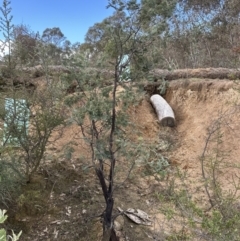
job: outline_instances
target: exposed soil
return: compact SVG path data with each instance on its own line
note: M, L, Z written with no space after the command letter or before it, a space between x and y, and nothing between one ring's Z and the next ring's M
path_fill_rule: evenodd
M101 240L101 225L99 217L104 207L104 202L98 182L92 169L87 167L89 151L81 137L78 126L72 125L64 128L62 137L55 142L50 144L46 156L46 161L32 183L23 188L23 195L17 200L18 206L17 214L10 219L12 225L8 227L17 230L22 229L24 233L20 240L43 241L62 241ZM147 96L137 107L131 107L131 120L135 125L140 127L142 137L145 142L158 144L166 139L170 147L162 150L163 155L167 157L172 167L177 167L186 174L185 184L189 186L190 191L196 199L207 203L207 199L201 183L202 179L200 157L203 152L207 136L207 129L221 115L224 120L222 150L229 151L226 160L231 164L240 164L239 158L240 154L239 146L240 128L239 118L240 112L239 106L240 88L239 83L228 80L194 79L181 79L170 82L165 98L175 111L177 127L172 128L160 126ZM126 217L117 219L122 226L121 234L124 240L144 241L149 240L166 240L164 236L181 227L180 219L170 220L162 211L161 201L155 195L162 192L166 184L166 179L153 175L148 175L148 171L142 165L137 165L127 181L116 190L115 197L115 208L120 207L125 210L129 208L141 209L149 214L153 222L152 226L145 226L137 225L130 221ZM228 166L228 171L224 171L222 177L226 189L231 188L227 181L234 171ZM121 166L129 165L128 160L121 160ZM133 141L138 141L137 136L132 135Z

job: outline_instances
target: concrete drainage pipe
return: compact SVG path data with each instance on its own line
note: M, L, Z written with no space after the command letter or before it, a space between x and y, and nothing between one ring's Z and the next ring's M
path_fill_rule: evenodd
M157 114L159 120L162 126L165 126L174 127L176 123L175 118L174 112L170 106L164 98L157 94L151 96L150 100Z

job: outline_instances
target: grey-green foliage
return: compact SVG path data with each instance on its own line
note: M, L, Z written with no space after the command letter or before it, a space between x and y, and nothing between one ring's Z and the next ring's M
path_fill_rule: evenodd
M55 27L53 28L46 28L43 32L42 36L42 40L48 44L51 44L56 46L57 47L61 47L62 43L64 42L66 38L60 29L61 28Z
M19 240L20 237L22 233L22 231L21 231L16 235L12 230L12 235L13 236L9 235L7 237L6 230L2 228L1 230L0 228L0 241L7 241L7 240L11 241L15 241ZM4 214L6 214L6 210L1 210L0 208L0 224L4 223L6 220L8 216L6 215Z
M9 204L13 203L20 191L20 184L24 181L24 177L21 171L21 166L18 160L12 155L8 156L8 157L1 155L0 160L0 203L6 207L8 207ZM7 151L9 152L7 153L11 153L14 151L9 148ZM1 152L5 149L4 148L0 148L0 152Z
M107 233L106 230L112 229L113 216L112 218L114 187L114 183L120 183L126 179L134 164L137 157L141 155L141 149L136 141L131 140L131 136L138 136L138 128L132 125L130 117L130 107L137 106L144 93L138 92L138 89L121 81L121 78L124 67L121 62L126 54L129 56L129 61L139 61L141 68L133 68L138 65L131 65L131 81L141 81L148 73L149 69L144 69L142 65L144 57L147 53L148 42L152 36L147 36L143 38L141 30L141 25L138 19L139 10L138 5L135 1L118 1L118 3L112 1L112 3L118 10L110 17L106 19L100 24L94 26L88 33L86 39L88 43L94 46L96 51L93 58L97 58L94 65L92 60L84 58L79 53L73 56L69 60L69 66L70 74L64 78L68 81L77 81L78 87L77 91L78 101L74 105L74 98L67 99L67 103L72 104L71 108L72 116L71 121L75 121L79 125L83 138L91 151L90 162L94 168L102 189L106 204L106 208L103 212L103 240L110 240L110 237L106 238ZM113 73L107 82L103 74L93 69L88 67L96 67L102 69L106 68L110 69ZM117 170L125 174L124 178L119 176Z
M9 168L15 168L25 177L27 181L30 181L32 175L36 172L44 157L46 146L53 131L64 123L64 112L60 101L62 94L56 85L49 86L42 92L41 90L37 90L33 93L27 92L24 88L15 93L9 93L12 101L11 113L9 110L2 117L2 121L4 124L4 134L2 150L2 158L10 161L9 164L18 163L18 165L8 165ZM23 96L20 98L25 98L23 103L25 103L19 110L16 105L19 101L18 96ZM21 114L25 113L25 115Z
M142 0L140 16L141 21L144 27L144 30L148 33L160 33L166 30L167 26L168 26L167 22L170 18L176 6L177 2L176 0L172 0L168 1L166 0L162 1L154 0Z
M36 49L38 38L38 34L31 30L31 29L28 25L22 24L18 24L20 25L14 25L14 31L13 29L14 37L12 44L12 58L13 58L15 62L17 62L18 66L35 66L38 60L37 51L37 47Z
M103 211L103 240L113 240L113 237L108 237L107 231L112 229L113 218L112 213L114 206L113 196L116 183L120 183L126 179L131 171L136 159L142 159L157 160L152 164L158 173L168 165L167 160L159 155L155 159L151 149L138 142L138 138L140 134L137 124L133 125L131 117L132 108L138 105L144 94L140 89L134 87L132 83L138 81L144 81L149 74L149 72L155 65L147 61L152 52L148 50L151 46L157 33L151 32L147 34L144 29L144 25L140 18L141 10L141 4L135 0L127 1L118 0L120 1L109 1L109 7L113 7L116 11L109 17L90 28L86 36L86 41L90 50L92 50L92 55L87 58L82 55L78 52L68 60L69 70L69 74L65 75L63 82L70 84L77 81L76 93L72 97L66 98L65 103L71 106L69 110L72 114L70 122L75 121L79 126L82 137L89 148L91 152L88 160L94 168L102 189L106 207ZM127 84L123 80L125 65L131 63L129 69L131 82ZM98 70L108 69L109 72L106 79L104 73ZM123 61L126 55L128 56L127 61ZM148 156L148 150L152 155ZM123 175L118 175L118 172L122 173Z
M165 95L167 91L168 85L169 87L169 82L164 79L161 81L161 83L157 89L159 90L159 94L161 95Z
M101 23L97 23L92 27L88 29L85 40L86 41L85 45L91 53L93 59L97 59L100 55L101 57L99 62L102 64L102 57L107 55L107 61L105 61L106 67L114 69L117 61L118 63L119 73L120 77L124 73L125 67L120 64L124 56L128 55L128 60L130 64L130 79L135 81L140 79L144 76L147 77L150 70L154 68L154 64L151 60L151 56L154 52L149 50L155 45L153 44L158 35L164 31L164 27L156 31L147 31L144 26L147 21L152 22L151 17L150 10L155 10L155 5L145 6L145 3L140 3L134 0L132 1L109 1L109 7L114 7L116 10L113 15L105 19ZM161 17L158 21L159 25L162 25ZM167 8L169 4L163 4L163 7ZM158 13L165 18L164 13ZM151 19L146 20L147 16ZM162 10L165 8L158 7ZM126 79L129 79L128 75ZM112 66L108 64L112 64Z
M62 45L66 38L65 39L64 35L58 27L53 27L55 28L48 28L44 30L42 35L41 38L38 43L37 47L38 51L38 55L40 59L42 64L45 68L47 67L45 62L49 62L46 64L53 64L57 65L61 64L61 59L62 61L61 55L63 52Z
M139 165L144 166L147 172L145 173L148 175L153 175L158 174L156 175L164 176L167 172L169 165L170 167L169 161L163 154L161 149L159 147L161 146L162 148L162 144L156 145L149 144L147 143L143 143L141 146L141 150L140 154L141 154L136 161ZM168 147L163 147L167 149Z
M6 207L13 202L19 193L20 189L20 183L24 180L24 176L22 174L21 169L21 165L17 159L16 160L16 155L11 155L10 153L14 154L14 149L10 147L5 147L1 145L0 148L0 203ZM3 137L3 130L4 129L0 130L0 138L1 142L4 138ZM6 151L9 155L5 155Z
M168 160L163 156L162 155L158 155L156 160L150 161L148 164L151 168L153 172L153 173L157 173L159 174L163 173L166 168L170 165Z
M64 157L68 159L69 161L72 157L72 155L74 152L75 151L73 147L69 146L66 146L64 150Z

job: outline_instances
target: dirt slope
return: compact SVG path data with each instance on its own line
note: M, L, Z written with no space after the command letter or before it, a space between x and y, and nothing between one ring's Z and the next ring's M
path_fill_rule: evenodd
M161 127L158 123L153 109L148 99L143 100L139 105L131 110L132 120L135 124L141 127L142 136L146 142L158 143L162 135L167 136L174 148L164 152L171 164L187 171L189 186L196 195L196 199L204 196L204 190L200 189L196 194L195 190L198 186L198 181L202 178L199 158L202 154L207 136L207 129L220 115L224 120L222 150L228 151L227 160L232 163L239 163L240 150L239 149L240 125L239 121L240 111L237 105L240 101L240 85L230 80L192 79L182 79L171 82L165 97L175 112L177 125L175 128ZM44 180L43 189L48 189L49 197L47 201L48 208L44 212L34 213L23 212L17 217L18 221L25 224L26 233L21 240L67 240L97 240L101 233L101 224L93 216L98 214L98 210L102 210L104 203L95 176L91 171L83 172L83 161L80 157L88 155L88 150L79 136L78 128L73 125L65 129L62 138L50 146L48 151L49 161L54 167L46 165L40 175ZM161 211L161 203L154 198L151 194L161 191L161 187L164 183L144 174L142 168L135 168L134 177L124 184L123 188L116 190L115 207L119 206L123 208L139 208L152 215L153 224L151 228L134 225L125 220L123 225L124 229L125 239L138 241L149 240L162 240L159 234L163 229L171 232L168 221ZM64 148L71 141L75 150L71 157L59 157L59 153L64 152ZM226 172L222 175L222 180L228 180L230 174Z
M175 111L177 122L177 126L176 128L180 138L179 144L180 145L173 154L172 160L181 165L194 170L195 176L198 172L196 169L199 163L199 158L203 151L207 136L207 129L220 116L224 116L228 122L229 128L224 128L224 135L223 139L224 143L224 148L227 150L231 150L231 158L232 162L237 162L240 152L238 149L240 133L238 117L239 119L239 107L238 105L240 101L239 84L226 80L188 80L179 80L171 83L170 87L166 95L166 99Z

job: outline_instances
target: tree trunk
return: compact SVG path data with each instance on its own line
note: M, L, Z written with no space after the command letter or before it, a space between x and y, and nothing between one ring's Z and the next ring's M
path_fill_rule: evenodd
M114 202L114 201L112 197L108 197L106 200L106 209L103 215L103 236L102 241L116 241L118 240L115 233L113 228L112 213Z
M102 241L117 241L119 240L117 237L113 227L112 213L114 204L114 200L112 196L112 189L110 188L108 189L105 181L102 169L95 169L97 175L99 179L102 189L106 204L106 208L103 214L103 234Z
M116 234L113 228L113 227L109 229L103 231L103 236L102 241L119 241L119 239Z
M112 228L108 229L106 231L106 228L103 232L103 234L102 241L110 241L111 236L111 232Z

